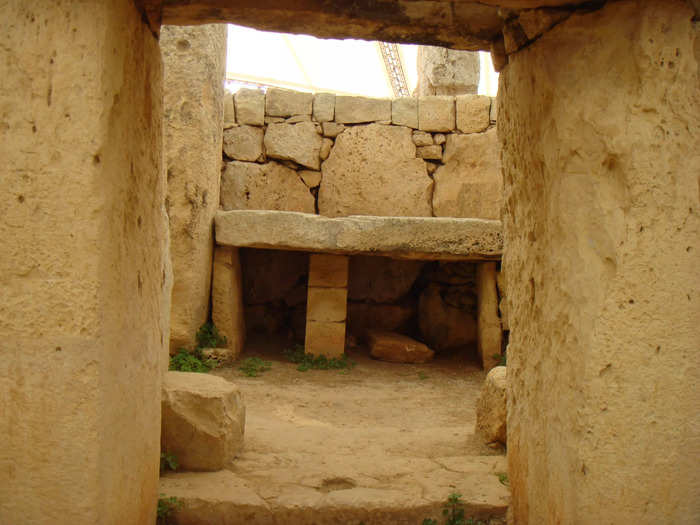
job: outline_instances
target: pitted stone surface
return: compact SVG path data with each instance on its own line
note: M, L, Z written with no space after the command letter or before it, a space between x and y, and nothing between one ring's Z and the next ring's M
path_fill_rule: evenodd
M312 122L303 122L295 124L280 123L268 125L264 136L264 143L267 156L273 158L293 161L303 166L316 170L320 169L320 152L322 145L322 139L316 124Z
M400 98L392 99L392 124L397 125L406 126L414 129L418 128L418 99L414 97L404 97Z
M366 123L378 121L391 121L392 115L392 101L389 99L379 99L366 97L350 96L345 96L337 95L335 105L335 121L338 123L350 124L359 123Z
M486 96L476 95L462 95L455 97L456 105L456 125L457 129L464 133L471 133L482 132L486 130L490 124L490 118L491 98Z
M248 161L252 162L260 159L263 153L263 129L256 126L241 125L239 126L234 126L224 130L223 139L223 150L227 157L235 160Z
M265 92L265 113L267 116L288 117L300 115L301 116L311 115L313 95L309 93L271 87Z
M242 88L234 94L234 103L236 120L238 124L245 124L261 126L265 123L265 95L261 90Z

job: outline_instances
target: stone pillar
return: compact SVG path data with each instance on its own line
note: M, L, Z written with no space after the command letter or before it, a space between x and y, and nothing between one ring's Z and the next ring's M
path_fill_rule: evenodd
M484 370L488 371L499 363L502 340L502 328L498 311L498 298L496 280L496 262L486 262L477 264L476 280L477 290L477 341L478 351Z
M171 236L171 255L174 278L172 297L170 350L192 346L198 329L208 319L213 249L213 217L219 205L219 189L221 168L224 96L223 84L225 75L227 26L223 24L198 26L163 26L160 39L164 65L165 156L168 187L167 197Z
M167 319L160 314L167 306L170 278L167 253L167 221L164 208L165 182L162 167L162 67L158 43L131 0L107 0L96 2L38 0L30 2L4 2L0 25L0 61L3 65L0 86L0 239L0 436L0 522L11 524L79 524L154 523L158 493L161 374L168 338Z
M227 346L231 359L235 359L242 352L245 342L245 332L244 309L242 286L242 278L239 249L226 246L215 246L214 257L212 284L212 321L218 329L221 335L225 336L227 340Z
M418 82L414 96L477 94L480 75L480 61L478 52L448 49L443 47L427 46L421 45L418 49L417 63L418 71Z
M347 290L349 257L340 255L312 254L309 257L309 273L306 323L305 352L309 354L322 355L329 357L340 357L344 353L347 310Z
M508 454L513 516L517 524L694 523L700 522L700 470L695 459L700 457L699 408L700 274L699 268L700 208L698 186L700 122L699 34L690 4L682 0L612 1L598 11L573 15L524 49L514 54L500 76L499 123L505 182L505 271L507 275L510 334L508 353Z

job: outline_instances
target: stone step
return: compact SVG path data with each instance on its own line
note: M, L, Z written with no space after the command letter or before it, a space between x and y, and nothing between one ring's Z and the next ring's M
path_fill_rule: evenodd
M332 253L339 254L363 254L387 256L397 258L443 260L497 260L501 258L503 242L501 221L494 220L461 218L356 216L333 218L297 212L258 210L218 211L215 220L215 234L217 244L231 246Z
M491 524L504 523L510 493L498 477L506 468L505 456L461 456L426 460L416 466L416 470L390 473L393 458L387 457L387 478L324 476L318 465L311 465L311 475L281 467L278 472L262 471L255 476L248 474L240 475L231 471L167 473L161 479L160 493L164 496L177 498L181 504L173 513L173 522L179 525L231 524L300 525L360 524L369 525L420 525L426 517L442 521L442 510L449 493L461 493L465 515Z

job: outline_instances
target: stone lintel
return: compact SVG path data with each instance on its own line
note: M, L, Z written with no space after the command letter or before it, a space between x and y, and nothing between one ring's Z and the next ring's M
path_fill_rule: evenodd
M235 210L226 212L219 211L215 219L215 230L216 242L221 245L270 249L306 251L319 253L376 255L397 258L435 260L500 260L503 243L501 222L494 220L459 218L354 216L333 218L297 212L258 210Z

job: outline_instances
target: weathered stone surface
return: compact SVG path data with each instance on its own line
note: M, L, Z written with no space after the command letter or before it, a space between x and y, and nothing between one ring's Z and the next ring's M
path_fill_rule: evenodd
M424 163L416 157L410 128L372 124L367 126L356 126L347 130L338 137L329 157L322 165L323 179L318 198L319 212L323 215L334 217L349 215L432 216L430 199L433 181L427 174Z
M223 125L225 129L232 126L236 124L235 113L235 108L233 100L233 94L225 90L224 95L224 120Z
M479 260L500 259L503 241L500 222L475 219L359 216L334 219L303 213L248 210L244 211L220 211L215 218L216 242L224 245L347 254L370 253L374 255L389 255L396 258L458 260Z
M455 97L456 107L456 128L465 133L474 133L481 132L487 129L490 124L490 116L491 98L486 96L476 95L464 95Z
M264 118L264 122L265 124L276 123L282 123L287 121L287 119L283 117L279 117L265 116Z
M418 100L414 97L400 97L392 100L392 107L391 120L394 125L406 126L414 129L418 128Z
M418 109L419 121L419 129L424 131L443 132L451 131L455 129L455 102L454 97L448 96L432 96L428 97L420 97Z
M313 98L313 105L312 112L313 120L320 122L324 122L333 121L335 116L335 101L336 95L331 93L316 93ZM324 134L325 136L325 129Z
M316 170L320 169L320 151L322 144L322 138L317 129L315 123L309 122L303 122L296 124L269 124L266 129L264 137L265 150L268 157L286 160L291 160L303 166Z
M426 168L429 175L433 175L436 170L438 166L436 163L430 162L426 162Z
M265 92L265 115L270 116L287 117L299 115L311 115L313 95L309 93L272 87Z
M433 135L433 142L436 144L441 145L445 143L446 142L446 138L445 134L439 133L437 133Z
M324 355L329 358L343 356L345 349L345 332L346 327L345 322L327 322L307 320L306 324L305 343L305 353L315 355Z
M172 261L174 280L172 293L170 347L172 351L181 346L192 346L197 329L208 319L213 242L212 227L213 217L218 207L221 166L222 119L224 94L223 87L226 46L226 28L221 26L194 27L171 27L163 29L161 46L164 60L165 158L168 181L168 213L170 224L170 256Z
M397 332L403 333L410 329L415 320L417 310L414 306L406 304L378 304L359 302L349 302L347 306L347 323L348 331L361 337L369 330Z
M487 443L498 442L506 446L507 429L506 424L506 408L507 399L506 384L507 370L505 366L496 366L489 371L483 384L476 408L476 430Z
M417 130L412 132L412 139L415 145L419 147L424 146L429 146L434 144L433 136L429 133L424 131L419 131Z
M302 122L310 122L311 120L311 116L309 115L295 115L284 119L284 122L292 124Z
M237 124L244 124L262 126L265 121L265 93L256 89L241 88L234 95L234 101L236 118Z
M314 197L295 171L273 161L261 164L233 161L226 164L225 170L221 176L221 205L223 210L275 210L298 211L313 213L315 209Z
M508 440L509 474L515 523L572 522L689 523L699 522L698 493L700 473L692 462L672 460L700 455L700 446L688 421L697 421L699 369L696 358L686 360L700 339L700 290L697 243L700 227L698 187L700 108L697 61L697 28L689 3L655 0L610 2L596 12L574 14L511 58L500 79L498 126L503 148L508 248L504 258L511 329L508 350L508 397ZM672 497L666 480L674 480Z
M422 270L424 263L420 261L390 259L385 257L355 256L350 259L349 299L354 300L367 300L379 303L388 303L397 301L408 293Z
M418 96L445 95L476 94L478 88L480 73L480 63L478 53L434 46L419 46L417 59L418 75L418 84L415 91Z
M330 153L332 147L334 143L332 139L328 138L323 138L322 144L319 152L319 156L321 160L326 160Z
M496 123L497 121L497 116L498 112L497 109L497 98L495 97L490 97L491 101L490 112L490 119L491 123Z
M247 249L241 251L241 259L243 278L244 301L246 305L285 301L291 295L296 295L295 290L301 285L305 297L306 291L306 282L308 273L309 257L306 253L271 250L254 250Z
M430 347L438 351L476 345L477 340L477 323L474 313L459 303L451 304L442 297L442 286L435 284L430 284L421 293L419 304L418 318L421 335Z
M433 359L434 352L424 344L404 335L392 332L368 331L366 337L370 351L370 355L379 360L397 363L425 363Z
M533 40L550 29L559 22L570 16L571 10L551 8L541 8L539 9L524 10L518 13L518 22L529 40Z
M322 175L320 171L306 170L299 170L298 175L306 185L309 188L314 188L319 186L322 180Z
M503 200L503 183L500 162L499 147L495 128L484 133L465 135L452 134L448 136L443 157L444 166L439 167L434 175L435 185L433 196L433 211L436 216L473 217L496 219L500 217Z
M309 254L309 272L308 285L315 287L330 287L334 288L347 287L348 282L349 262L349 258L346 256L323 254Z
M347 315L347 288L330 288L326 287L322 288L309 286L308 289L307 310L306 321L335 322L345 322Z
M477 267L477 276L478 316L477 320L478 332L478 352L481 358L484 370L488 370L497 364L501 353L502 329L498 312L498 299L496 283L496 263L480 263Z
M337 95L335 103L335 122L344 124L365 123L379 121L391 121L392 116L392 103L390 99L380 99L365 97Z
M256 161L263 155L263 129L255 126L242 125L240 126L234 126L224 130L223 139L223 150L227 157L235 160L246 161Z
M417 148L417 157L428 160L441 160L443 152L441 145L432 145L428 146L422 146Z
M239 250L231 247L217 246L214 252L211 299L212 307L212 321L219 331L227 339L227 360L234 360L242 352L245 342L245 332L242 279Z
M226 467L242 448L245 425L245 409L238 386L220 377L201 373L168 371L163 379L161 449L176 456L180 467L186 470L220 470Z
M334 138L344 131L346 125L335 122L322 122L322 133L324 137Z

